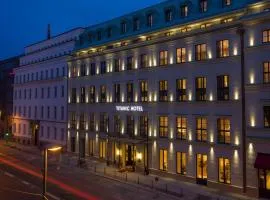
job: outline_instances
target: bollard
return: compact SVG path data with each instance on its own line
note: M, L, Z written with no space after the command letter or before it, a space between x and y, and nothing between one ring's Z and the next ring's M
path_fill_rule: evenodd
M127 181L127 172L126 174L126 183Z
M139 184L139 177L138 175L137 184Z

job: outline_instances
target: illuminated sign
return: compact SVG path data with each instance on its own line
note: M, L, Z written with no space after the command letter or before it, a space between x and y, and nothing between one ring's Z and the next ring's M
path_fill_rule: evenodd
M143 112L143 107L141 106L116 106L116 111L121 111L124 112L122 111L131 112Z

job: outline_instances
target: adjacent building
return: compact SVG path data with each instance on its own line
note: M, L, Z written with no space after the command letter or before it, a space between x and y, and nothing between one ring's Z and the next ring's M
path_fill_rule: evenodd
M79 35L84 30L81 28L77 28L67 32L51 37L48 29L48 36L46 40L25 47L24 55L20 57L20 66L14 70L15 77L14 84L14 91L13 95L14 100L13 111L13 133L16 140L21 143L38 145L42 141L54 143L66 144L67 112L67 57L74 49L75 43Z
M203 0L170 0L88 28L81 34L75 50L68 63L68 151L79 153L79 158L93 156L112 164L137 170L149 170L155 173L230 191L245 192L249 195L270 197L270 152L269 145L270 109L270 54L270 6L269 1L257 0L221 0L217 1Z

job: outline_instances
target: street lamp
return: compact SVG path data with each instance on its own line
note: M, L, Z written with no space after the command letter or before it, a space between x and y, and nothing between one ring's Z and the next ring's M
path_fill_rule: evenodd
M43 165L44 163L43 176L43 190L42 195L44 199L48 199L46 198L47 182L47 167L48 161L47 157L48 155L48 151L55 152L59 151L63 148L62 147L61 145L51 144L41 144L41 149L44 153L44 161Z

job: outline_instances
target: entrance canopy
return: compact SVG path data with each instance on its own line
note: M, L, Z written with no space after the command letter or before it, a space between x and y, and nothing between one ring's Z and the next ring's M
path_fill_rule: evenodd
M256 159L254 166L255 168L260 169L270 169L270 154L258 153Z

